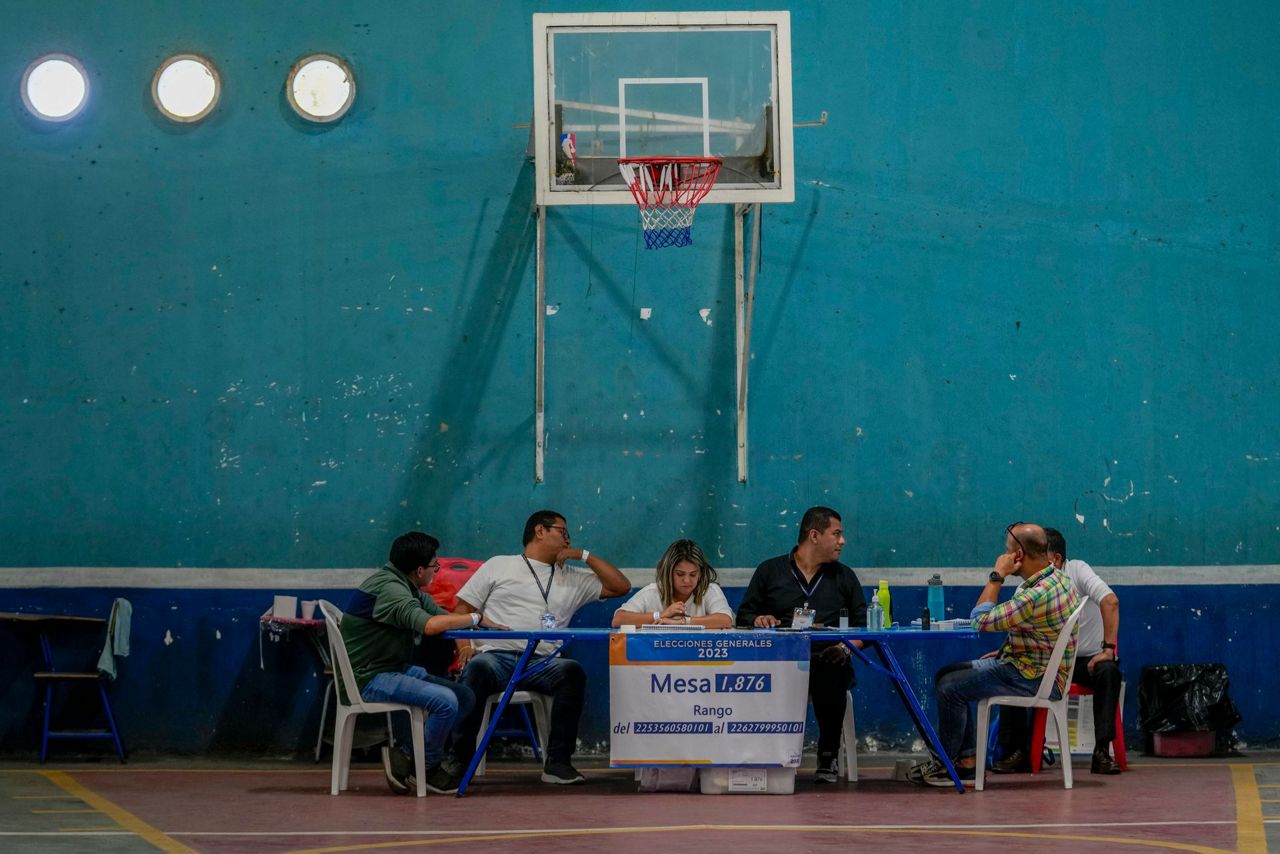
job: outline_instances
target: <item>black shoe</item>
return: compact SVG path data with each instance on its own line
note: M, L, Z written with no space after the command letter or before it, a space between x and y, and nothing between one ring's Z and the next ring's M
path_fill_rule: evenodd
M1105 775L1117 775L1122 773L1121 769L1118 764L1111 756L1107 747L1097 749L1092 753L1091 769L1091 773Z
M449 754L442 758L440 765L451 775L457 775L460 779L466 769L466 763L462 762L455 754Z
M559 785L577 785L585 783L585 777L567 761L548 761L545 765L541 778L541 782Z
M815 775L815 783L822 784L833 784L838 783L838 761L834 758L824 759L820 757L818 763Z
M1025 773L1031 770L1029 757L1023 749L1018 748L1005 757L991 764L991 771L998 774L1019 773Z
M416 790L416 783L413 779L413 762L401 751L384 745L381 750L381 755L386 781L391 791L396 794L406 795Z
M461 773L455 774L446 769L443 762L425 770L425 790L440 794L456 794L461 780ZM416 792L416 782L411 779Z

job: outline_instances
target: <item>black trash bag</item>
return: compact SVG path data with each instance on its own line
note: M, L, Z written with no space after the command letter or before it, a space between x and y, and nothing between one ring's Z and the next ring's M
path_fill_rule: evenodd
M1142 671L1139 695L1140 727L1147 732L1200 731L1229 731L1243 717L1228 695L1229 678L1224 664L1180 664L1145 666Z

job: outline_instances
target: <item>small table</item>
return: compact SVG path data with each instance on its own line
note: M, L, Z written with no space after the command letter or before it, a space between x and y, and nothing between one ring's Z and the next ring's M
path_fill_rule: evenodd
M894 652L894 645L900 641L940 641L975 640L979 633L971 629L942 630L890 629L873 631L859 628L844 630L816 629L805 633L811 641L842 641L861 662L890 679L919 732L942 762L959 792L964 793L964 785L942 746ZM537 630L502 630L478 628L445 632L444 637L455 640L522 640L527 641L508 683L459 785L457 796L464 795L497 727L500 718L517 686L522 680L539 672L563 650L564 644L572 640L605 641L616 631L600 628ZM533 663L529 663L538 644L543 641L556 643L554 650ZM747 631L773 631L766 629L729 629L698 632L699 636ZM871 646L879 660L873 660L853 643L859 641ZM688 631L680 631L677 636L688 637Z
M334 673L326 633L325 621L321 619L306 619L274 616L269 609L259 619L259 641L260 669L265 669L263 650L263 636L269 634L274 640L289 635L298 630L302 630L322 665L323 695L322 711L313 756L314 761L318 762L323 746L328 709L334 692Z

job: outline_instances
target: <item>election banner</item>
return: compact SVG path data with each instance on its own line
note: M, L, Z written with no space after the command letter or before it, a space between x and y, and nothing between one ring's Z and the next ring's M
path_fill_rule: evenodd
M805 635L769 632L687 633L678 634L621 633L610 637L611 767L623 767L672 764L798 766L801 759L807 702L809 667L809 641Z

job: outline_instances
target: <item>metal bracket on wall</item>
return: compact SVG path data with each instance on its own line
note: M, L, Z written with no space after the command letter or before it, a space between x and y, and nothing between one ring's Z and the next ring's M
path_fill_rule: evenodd
M737 396L736 417L737 453L737 480L743 483L747 482L748 462L748 381L750 357L750 339L756 279L759 263L759 247L761 232L761 207L758 203L734 205L735 299L736 341L736 386ZM744 244L745 220L749 212L752 216L751 254L749 265L744 262Z
M747 480L748 379L750 356L750 338L761 233L761 206L757 203L734 205L734 219L736 382L737 479L744 484ZM544 482L546 444L545 413L545 337L546 297L546 207L535 205L533 211L536 218L535 285L535 380L534 398L535 454L535 484ZM749 263L745 256L745 221L748 214L752 215L751 249Z
M546 207L535 205L536 231L535 267L536 271L535 306L535 483L542 483L544 479L545 445L545 325L546 309L545 264L546 244Z

